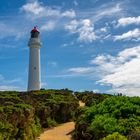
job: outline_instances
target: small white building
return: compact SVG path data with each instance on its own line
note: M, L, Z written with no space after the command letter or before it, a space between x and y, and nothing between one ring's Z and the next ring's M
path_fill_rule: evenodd
M36 27L35 26L33 30L32 28L31 35L30 39L28 43L29 51L29 65L28 80L28 89L26 90L31 91L36 90L40 90L40 82L41 84L40 79L40 50L41 44L39 36L40 33Z

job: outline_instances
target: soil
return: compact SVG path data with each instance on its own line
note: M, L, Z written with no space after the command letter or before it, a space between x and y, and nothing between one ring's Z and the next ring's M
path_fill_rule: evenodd
M74 122L69 122L67 123L61 124L61 125L48 130L44 131L45 132L40 135L40 137L36 140L71 140L71 133L74 129L74 124L75 126Z

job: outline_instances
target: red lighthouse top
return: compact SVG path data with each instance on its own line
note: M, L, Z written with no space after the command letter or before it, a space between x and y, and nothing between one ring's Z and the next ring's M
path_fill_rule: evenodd
M33 30L30 32L35 32L33 33L38 32L39 34L39 31L36 26L32 29Z
M38 27L34 27L31 31L31 38L38 38L40 33L38 29L36 28Z

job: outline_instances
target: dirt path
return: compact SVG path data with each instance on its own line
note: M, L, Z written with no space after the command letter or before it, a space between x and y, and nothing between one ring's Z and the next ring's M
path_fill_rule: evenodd
M65 123L51 129L44 131L45 132L41 134L39 138L36 139L39 140L71 140L71 132L74 130L75 124L74 122L69 122ZM80 101L79 101L79 105L82 107L86 105L82 102Z
M37 140L71 140L71 138L70 131L71 133L74 129L74 124L75 126L74 122L67 122L69 123L60 124L62 125L53 128L46 131L44 131L44 134L43 132Z
M81 101L79 101L79 105L80 107L84 107L85 105L86 104Z

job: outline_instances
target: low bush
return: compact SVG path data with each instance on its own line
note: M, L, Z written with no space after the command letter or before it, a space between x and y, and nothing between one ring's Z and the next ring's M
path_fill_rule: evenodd
M112 133L114 134L110 134L106 137L101 140L127 140L127 138L126 137L122 135L117 132Z
M96 105L90 106L92 107L87 107L81 111L77 117L75 131L75 139L78 140L90 140L94 139L95 140L99 140L115 132L117 132L122 135L129 138L131 140L133 140L133 136L134 137L136 138L134 140L139 137L139 133L140 119L140 98L138 97L132 97L114 96L104 100L104 101Z
M61 89L63 90L46 90L27 92L13 92L15 91L7 92L0 92L0 140L32 140L36 138L41 132L42 128L51 127L55 126L59 123L65 122L70 120L74 120L76 108L78 108L78 101L74 96L70 90L66 89Z

